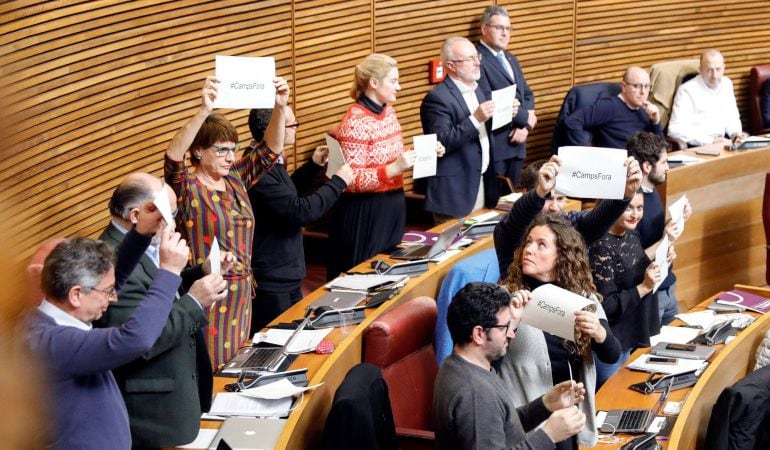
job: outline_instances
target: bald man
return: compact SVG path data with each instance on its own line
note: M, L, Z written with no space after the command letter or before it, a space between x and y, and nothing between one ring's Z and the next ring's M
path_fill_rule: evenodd
M211 304L224 298L227 286L220 274L210 274L210 263L181 271L182 286L173 304L168 320L155 344L138 359L112 371L126 404L134 448L152 448L173 447L191 442L197 436L201 412L208 410L211 401L212 383L211 365L201 331L207 322L205 311ZM177 209L176 195L156 177L143 173L135 173L127 176L115 190L109 204L111 220L99 239L111 245L117 245L138 220L141 205L151 205L157 229L166 225L160 213L151 202L160 194L168 201L172 211ZM94 325L98 327L116 327L126 322L143 301L159 269L157 254L158 242L154 239L121 289L117 292L118 298ZM232 263L232 255L226 252L224 267Z
M589 145L612 148L625 149L626 141L633 133L641 131L651 132L662 137L662 129L660 123L661 117L658 108L648 101L650 89L650 77L646 70L639 67L631 67L626 70L621 83L621 92L618 96L601 98L592 105L575 111L565 120L569 145Z
M747 136L743 131L731 80L724 76L725 65L723 55L715 49L708 49L702 53L700 58L699 75L687 82L679 86L674 101L668 132L669 136L682 140L692 147L727 141L735 137L743 139Z

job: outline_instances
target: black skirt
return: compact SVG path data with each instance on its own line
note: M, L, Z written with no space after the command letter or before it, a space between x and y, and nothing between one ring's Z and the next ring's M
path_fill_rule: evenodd
M335 206L331 217L327 266L327 279L332 279L362 262L397 245L402 239L405 223L405 199L403 189L388 192L353 194L344 193Z

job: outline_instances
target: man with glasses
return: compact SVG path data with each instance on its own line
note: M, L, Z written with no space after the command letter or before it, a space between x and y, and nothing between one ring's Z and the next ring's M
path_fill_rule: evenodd
M256 333L271 321L302 298L301 283L306 273L303 242L302 227L318 220L331 209L347 186L354 181L354 172L348 164L342 165L329 180L316 189L315 181L326 165L329 151L327 145L317 147L311 158L289 175L286 166L285 154L280 156L271 170L263 175L257 183L247 191L255 214L251 266L257 285L252 303L251 331ZM272 109L251 109L249 116L249 128L255 142L261 142L272 114ZM294 146L299 123L290 107L284 106L285 127L284 146Z
M208 260L203 264L181 271L183 282L166 323L159 337L151 349L138 358L112 370L126 404L134 448L154 448L173 447L191 442L197 436L201 412L210 409L212 386L211 364L201 329L207 324L206 313L210 305L224 298L226 283L220 274L211 274L211 264ZM154 200L167 201L173 215L177 210L176 194L158 178L145 173L134 173L127 176L115 190L109 203L111 220L99 239L113 246L118 246L127 233L138 221L143 205L148 205L147 217L154 221L156 232L166 224ZM160 268L158 239L154 238L119 292L117 302L111 304L103 316L93 324L98 327L118 327L126 323L144 301ZM234 255L224 251L222 265L226 271L234 260Z
M438 449L534 448L541 449L554 448L554 444L577 434L584 426L585 416L575 405L583 400L585 393L582 383L573 384L572 380L559 383L543 396L526 405L516 408L500 377L492 370L492 362L506 355L509 340L514 338L522 309L512 307L510 295L504 288L490 283L474 282L463 287L454 297L448 309L447 322L455 347L453 352L441 366L436 379L433 405L436 445ZM536 429L543 422L543 426Z
M493 145L489 138L494 107L489 88L483 80L479 83L481 75L480 64L482 56L468 39L461 37L451 37L442 44L440 55L448 76L428 93L423 100L419 111L424 134L436 134L439 142L446 148L446 154L437 161L436 175L427 179L425 210L434 214L434 220L438 223L454 218L463 217L481 208L495 206L498 198L495 172L493 167Z
M516 85L516 100L520 106L509 125L493 130L490 138L494 141L494 165L497 174L510 178L516 187L526 154L526 145L525 141L537 122L534 103L534 95L527 83L517 58L505 50L510 42L511 24L509 16L505 8L501 6L489 6L484 11L481 18L481 40L476 46L479 54L483 56L481 63L481 75L493 91Z
M745 139L748 135L742 131L742 126L731 79L724 76L725 63L722 54L714 49L708 49L700 55L699 75L679 86L674 101L668 132L670 136L684 141L691 147L707 145L713 143L728 142L732 139Z
M116 252L106 243L85 238L68 239L56 246L45 260L41 276L41 285L45 298L29 320L27 342L33 352L40 356L48 370L49 384L46 388L51 404L51 447L57 449L76 449L91 450L114 449L129 450L132 444L126 407L111 370L136 359L151 349L166 324L176 291L181 283L180 273L187 263L189 250L184 240L168 225L160 233L159 269L144 300L131 317L120 327L93 329L91 323L100 318L110 304L117 300L116 291L120 291L145 251L157 229L152 202L146 202L139 207L136 225L128 232ZM169 386L159 379L156 388L161 390Z
M569 145L591 145L602 147L624 149L627 138L635 132L646 131L662 136L662 129L660 123L661 117L658 108L648 100L650 89L650 77L646 70L639 67L631 67L626 70L621 83L621 93L615 97L604 97L599 99L592 105L573 112L565 121Z

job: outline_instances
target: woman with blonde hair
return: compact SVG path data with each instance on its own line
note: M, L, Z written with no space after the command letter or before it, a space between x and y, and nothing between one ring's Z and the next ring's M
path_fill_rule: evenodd
M574 438L556 444L559 449L577 448L578 443L583 446L595 446L597 439L594 402L596 374L594 362L594 353L601 361L614 362L620 354L620 344L611 332L594 286L583 239L567 219L559 215L540 214L534 220L525 234L525 241L516 250L506 278L502 282L513 294L512 304L518 307L523 306L531 297L531 291L544 284L551 284L593 300L597 312L583 311L576 312L577 344L520 323L516 336L500 366L500 374L517 406L523 405L542 395L558 383L572 379L577 382L582 381L586 389L586 398L580 405L586 417L586 427Z
M405 218L405 202L403 188L403 172L414 165L415 151L404 151L402 131L392 104L401 88L396 60L386 55L371 54L355 67L353 84L350 94L355 103L349 107L339 126L330 134L339 141L345 161L353 170L356 178L348 186L333 210L330 227L329 240L331 250L327 267L327 277L331 279L365 260L398 244L404 232ZM439 142L436 149L439 156L443 156L444 148Z

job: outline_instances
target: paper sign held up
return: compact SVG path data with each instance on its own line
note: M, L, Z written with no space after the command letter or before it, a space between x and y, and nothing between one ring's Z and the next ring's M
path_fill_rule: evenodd
M562 162L559 172L556 178L556 191L563 195L580 198L620 199L624 197L627 171L624 163L627 158L627 151L623 149L615 149L595 147L567 146L558 148L558 155Z
M508 124L512 121L513 111L513 104L515 100L516 88L516 84L514 84L505 88L493 91L491 92L491 98L495 106L492 121L492 129L496 130Z
M437 166L437 157L436 153L437 141L437 137L434 133L429 135L415 136L413 138L414 151L418 153L413 168L413 179L425 178L436 174Z
M242 57L217 55L215 73L219 81L217 98L214 104L214 108L245 109L266 109L273 108L275 103L275 89L273 82L275 75L275 61L273 57Z
M326 144L329 150L327 164L326 174L327 178L331 178L346 162L342 153L341 147L338 141L328 134L326 134L325 137Z
M593 301L551 284L545 284L532 291L533 296L524 308L521 318L521 322L573 342L575 341L575 312L582 310L595 311L595 305Z

